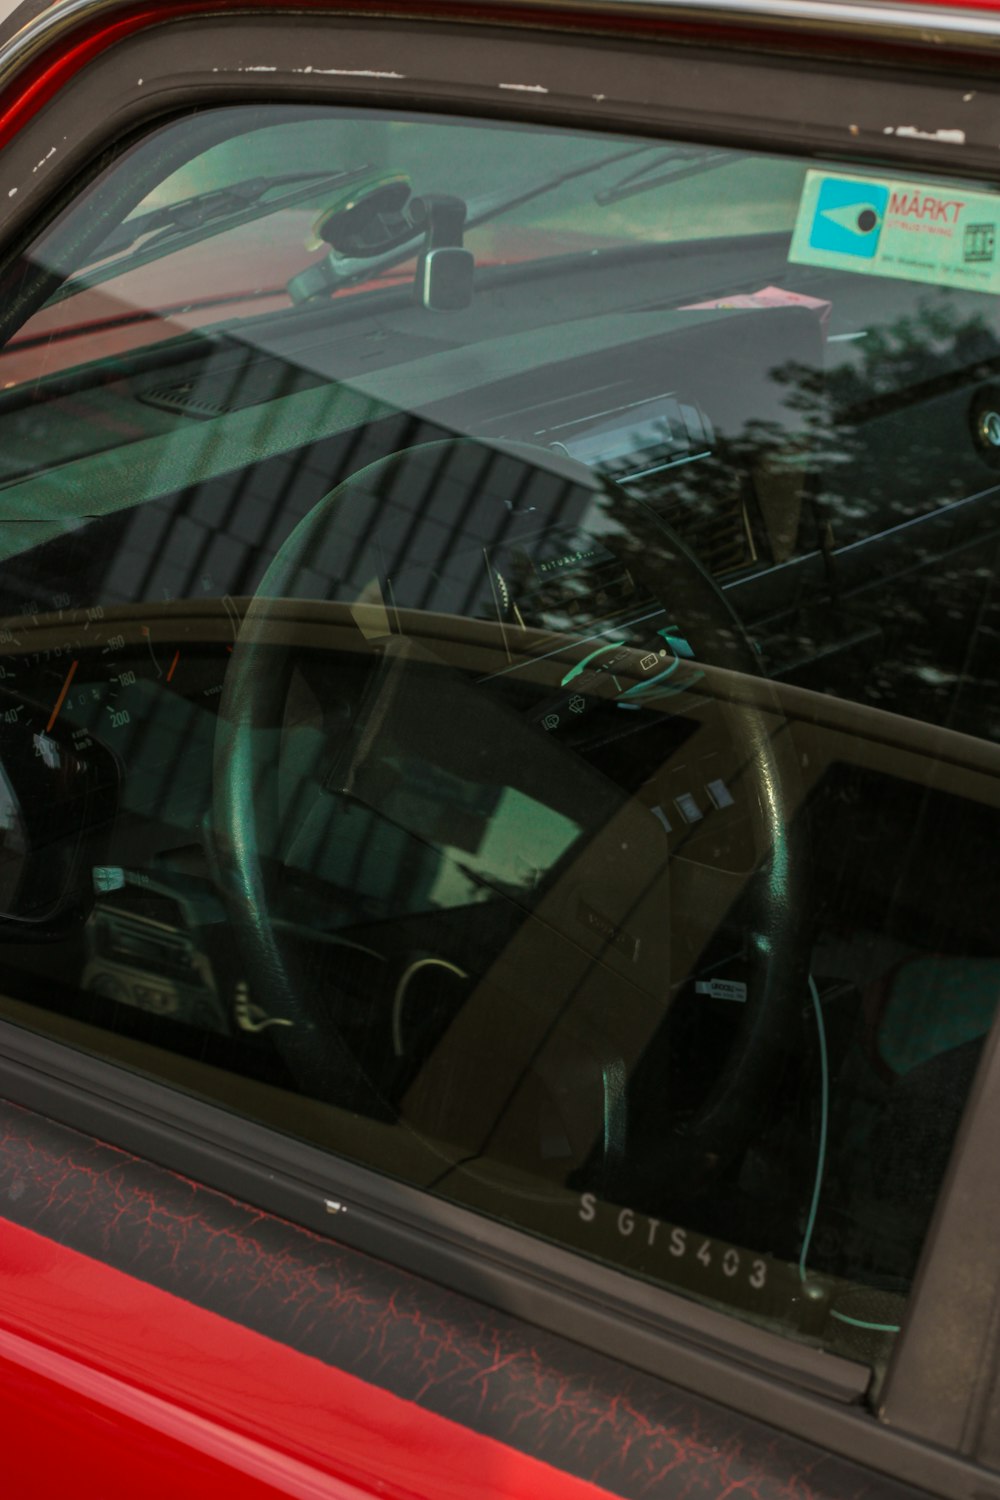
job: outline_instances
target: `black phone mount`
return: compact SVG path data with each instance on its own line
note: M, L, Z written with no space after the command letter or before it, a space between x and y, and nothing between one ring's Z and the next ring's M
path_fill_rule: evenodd
M474 257L463 245L467 208L465 201L457 196L430 194L412 199L409 206L409 217L415 228L426 230L425 245L418 259L414 285L417 300L425 307L435 310L458 310L471 305L473 287Z
M434 310L453 310L468 307L472 300L474 256L462 246L468 206L457 196L432 194L412 198L409 178L404 173L391 173L343 196L320 217L314 228L315 239L330 246L330 255L289 279L287 290L293 302L300 303L335 292L345 281L362 279L354 272L348 279L338 264L344 261L364 262L399 252L398 260L406 258L404 249L423 232L426 241L419 253L414 284L416 299L422 306Z

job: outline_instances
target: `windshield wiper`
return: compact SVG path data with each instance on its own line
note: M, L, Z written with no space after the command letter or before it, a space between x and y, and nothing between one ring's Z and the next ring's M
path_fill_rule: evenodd
M706 151L702 148L676 148L660 155L656 161L647 163L615 184L594 194L594 202L602 206L614 204L637 194L711 171L742 158L746 153L729 150Z
M319 191L351 182L370 173L370 163L357 168L258 175L201 192L125 220L93 250L79 270L127 250L139 240L153 236L124 262L101 268L100 278L109 276L221 232L307 201ZM266 193L297 182L305 185L262 203ZM78 272L59 293L60 298L78 279Z
M348 170L255 177L204 192L122 222L48 300L48 306L178 249L201 242L211 236L310 199L316 192L364 178L374 170L369 163ZM572 179L656 148L633 145L624 150L568 168L516 191L484 196L470 204L467 228L555 189ZM371 277L383 269L403 263L418 253L426 236L416 230L412 239L382 256L340 260L332 289ZM102 264L90 275L81 274L88 267L104 261L152 233L153 238L110 264ZM261 198L269 190L291 181L304 181L306 186L261 203Z
M665 151L654 143L630 148L562 171L512 193L494 194L469 201L465 231L492 220L533 199L553 191L573 179L599 171L618 162L653 151L657 153L654 160L644 164L617 184L594 194L594 202L604 206L660 185L709 172L742 157L746 153L681 146ZM425 237L420 234L380 256L352 259L340 258L334 263L327 290L335 292L344 286L367 280L412 258L423 248ZM659 173L656 169L665 166L667 170Z
M656 149L653 145L633 145L627 149L584 162L535 181L518 190L493 193L470 200L464 226L466 232L538 197L543 196L579 177L596 173L606 167ZM328 290L335 291L344 286L371 278L416 256L424 246L426 235L421 229L409 240L378 256L359 258L339 257L331 275Z
M307 201L318 192L363 178L372 172L370 163L344 171L277 174L250 178L196 195L122 222L48 300L49 306L173 251L191 246L219 233ZM583 176L594 174L617 163L655 151L655 158L613 186L594 194L594 201L602 206L657 186L710 171L740 157L738 152L679 146L665 150L655 143L632 144L626 148L561 170L514 190L484 195L469 202L465 228L472 229ZM371 279L419 255L427 237L422 231L380 255L353 258L341 257L332 262L326 293ZM263 202L265 193L293 181L305 185ZM118 258L86 275L80 272L117 253ZM131 254L119 254L150 234Z

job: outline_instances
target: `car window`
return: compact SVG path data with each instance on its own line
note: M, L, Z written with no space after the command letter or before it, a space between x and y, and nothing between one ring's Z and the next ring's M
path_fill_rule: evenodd
M967 183L684 143L463 120L280 106L207 110L155 130L82 191L19 264L21 319L0 355L0 1014L570 1249L802 1341L883 1366L891 1351L1000 984L995 907L1000 711L995 661L1000 453L994 193Z

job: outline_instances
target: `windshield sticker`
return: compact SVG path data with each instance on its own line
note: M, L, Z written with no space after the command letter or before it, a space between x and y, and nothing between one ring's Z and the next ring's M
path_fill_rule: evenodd
M893 180L851 177L812 170L807 173L789 254L789 262L987 292L1000 291L1000 270L996 258L997 227L1000 222L1000 196L967 190L964 186L944 187Z

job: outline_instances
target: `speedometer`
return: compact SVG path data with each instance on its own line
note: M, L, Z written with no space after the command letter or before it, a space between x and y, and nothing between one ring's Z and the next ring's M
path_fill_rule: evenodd
M67 725L121 748L127 741L153 686L167 690L208 692L201 671L194 680L187 669L198 642L220 633L219 621L206 626L203 609L195 619L174 604L168 617L154 618L132 606L117 608L99 605L10 618L0 622L0 692L4 697L0 723L13 729L30 716L47 734ZM226 632L230 629L228 616L222 614Z
M2 722L12 727L31 718L49 736L59 723L87 731L103 739L112 739L130 724L132 717L130 696L145 671L153 672L152 663L147 668L119 622L106 621L103 607L7 620L0 629L0 684L6 699Z

